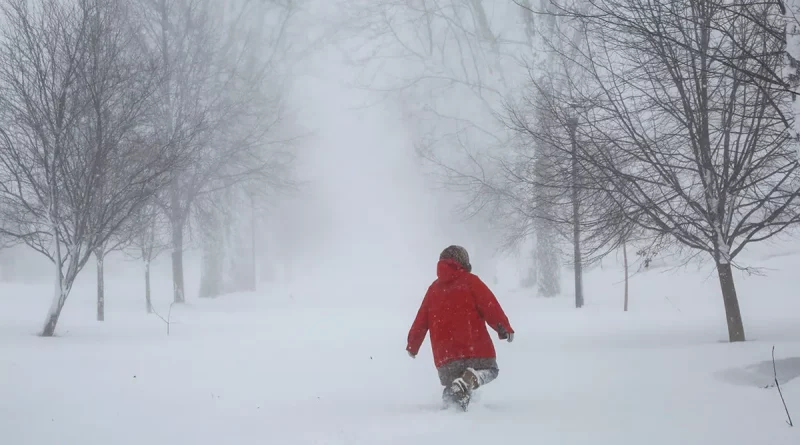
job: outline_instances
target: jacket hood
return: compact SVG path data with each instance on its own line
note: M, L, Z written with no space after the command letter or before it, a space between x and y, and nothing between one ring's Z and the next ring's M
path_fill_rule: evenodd
M463 266L457 261L450 259L443 259L438 261L437 266L437 275L438 279L444 282L449 282L454 280L466 272Z

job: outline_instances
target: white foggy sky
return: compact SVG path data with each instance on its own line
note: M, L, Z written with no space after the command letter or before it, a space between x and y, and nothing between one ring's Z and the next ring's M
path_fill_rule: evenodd
M450 206L443 197L435 195L430 181L420 169L408 130L393 113L390 103L361 109L369 100L368 94L341 85L349 69L338 63L335 52L329 51L314 66L318 68L295 79L292 100L303 107L302 123L317 132L302 145L297 171L300 178L309 182L305 191L291 201L291 213L287 215L293 232L285 240L297 246L294 266L305 283L315 282L315 287L325 288L325 283L336 283L336 288L372 288L390 298L409 292L421 293L434 277L437 254L450 243L471 243L454 219ZM360 296L370 298L370 292L359 292Z

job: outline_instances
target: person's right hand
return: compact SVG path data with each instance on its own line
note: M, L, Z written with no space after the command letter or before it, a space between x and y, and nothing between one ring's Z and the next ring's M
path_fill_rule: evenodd
M412 351L407 350L408 355L413 359L415 359L416 355L411 352Z

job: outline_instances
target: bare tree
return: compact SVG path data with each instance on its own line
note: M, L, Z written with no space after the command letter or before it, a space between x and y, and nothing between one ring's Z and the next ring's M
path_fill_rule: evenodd
M533 271L537 276L538 294L544 297L553 297L561 294L561 269L562 263L558 243L558 234L553 225L552 221L542 218L537 218L532 222L536 245L534 254L535 258L535 270ZM543 212L547 212L547 209L542 209Z
M158 120L164 142L186 146L191 154L191 161L178 175L168 191L159 200L171 224L174 302L185 302L183 259L185 244L184 234L196 202L205 194L261 176L275 164L275 157L264 158L261 151L268 135L281 120L280 83L274 76L276 60L281 54L282 36L292 11L279 4L244 1L226 6L206 0L192 0L174 3L163 0L142 0L151 18L150 48L162 59L165 78L159 95L162 113ZM268 35L255 26L265 24L265 15L275 14L278 32ZM263 58L253 56L257 51Z
M203 253L200 283L200 298L216 297L224 293L257 289L257 257L256 252L257 234L265 223L266 209L277 194L285 193L295 188L295 182L290 178L292 157L291 152L283 149L283 143L273 147L268 143L258 151L264 163L259 172L247 178L238 178L239 183L220 186L199 196L194 208L194 223L198 229Z
M161 60L162 80L157 103L161 111L154 119L160 141L163 145L181 146L189 153L192 161L185 168L192 168L203 145L202 139L209 125L207 116L215 98L206 96L206 84L214 75L213 52L216 47L209 25L209 13L206 7L208 2L200 0L192 0L185 2L169 2L165 0L144 0L142 5L144 14L150 21L149 32L146 37L154 56ZM188 216L188 209L179 191L183 186L182 174L175 178L168 191L163 193L159 201L172 226L172 265L175 302L184 302L183 252L184 248L184 230Z
M637 225L656 233L670 236L691 250L709 254L717 269L725 308L730 341L746 340L732 272L735 259L749 244L767 239L799 221L796 203L800 187L790 91L774 81L784 65L783 19L774 5L755 1L736 2L683 0L679 1L596 0L585 10L562 9L587 35L582 47L573 48L571 59L591 81L592 94L580 98L595 105L580 117L585 124L578 127L580 160L608 187L613 189ZM562 113L558 118L563 123L570 117Z
M87 113L79 122L79 144L94 148L99 153L121 153L125 151L126 156L97 158L97 171L98 181L95 192L100 203L114 198L111 194L119 191L115 183L118 174L125 175L129 165L128 154L135 155L135 150L152 146L152 130L145 124L152 111L152 98L159 81L157 60L148 60L148 53L140 37L143 24L131 9L131 3L115 0L83 0L87 7L92 8L91 16L86 35L86 62L79 67L77 79L86 95ZM118 249L124 245L128 234L123 232L114 234L93 250L97 263L97 320L103 322L105 301L104 284L104 259L108 252ZM101 213L110 210L98 205L98 214L91 220L100 224L107 218Z
M584 304L583 281L583 267L599 261L615 249L627 226L621 223L622 210L611 195L613 190L598 182L589 165L580 161L579 147L582 143L576 135L578 121L573 115L575 107L569 100L569 96L556 95L552 83L532 81L531 101L519 105L509 104L509 126L516 133L519 142L515 157L503 162L506 173L504 189L513 210L506 218L510 225L509 232L513 238L522 238L533 233L537 239L537 254L543 258L562 257L573 267L574 279L575 306L580 309ZM540 268L543 273L552 267L553 259L547 259ZM573 248L568 252L561 249L561 244L570 244ZM546 288L555 277L549 277L541 283ZM555 115L559 113L566 117L561 122Z
M92 116L92 96L82 72L93 64L91 46L98 14L102 15L111 2L42 0L9 0L1 6L5 25L0 32L0 84L2 147L0 151L0 201L4 210L2 232L23 241L53 261L57 278L53 302L45 320L42 335L52 336L74 280L95 249L105 244L127 219L168 182L177 162L175 152L157 146L139 145L132 135L117 137L117 143L100 143L90 135L96 124Z
M169 232L169 224L160 208L154 200L142 206L139 210L130 220L126 228L121 231L129 235L124 250L129 257L142 260L144 276L146 309L147 313L153 313L151 286L151 262L170 247Z
M536 129L539 133L539 138L528 138L525 129L521 129L513 119L510 123L511 130L523 139L521 152L515 159L513 169L508 169L509 187L513 188L522 185L524 189L532 188L534 213L533 219L527 218L525 213L521 214L523 226L535 226L538 238L543 238L540 255L545 256L555 255L551 251L557 250L550 232L562 232L563 226L569 226L572 232L566 238L574 246L570 255L574 273L575 304L578 309L584 304L582 226L586 219L587 211L583 208L582 201L595 199L590 187L584 185L586 175L574 154L578 143L575 133L578 121L574 116L567 120L566 125L552 125L550 111L547 107L539 107L536 111ZM529 62L543 67L545 79L537 83L538 89L534 95L545 101L555 95L570 99L568 91L571 86L565 79L571 79L572 65L554 56L556 51L542 51L543 57L535 57ZM554 6L547 1L541 1L540 5L548 14L543 16L538 41L542 47L554 47L562 50L563 45L557 35L558 17L552 13ZM531 2L526 1L521 11L528 21L532 20ZM552 149L553 144L567 145L568 150ZM570 109L578 104L568 100L564 105ZM561 153L570 153L565 160ZM565 214L565 203L569 209ZM523 199L524 195L514 194ZM594 247L599 250L602 245Z

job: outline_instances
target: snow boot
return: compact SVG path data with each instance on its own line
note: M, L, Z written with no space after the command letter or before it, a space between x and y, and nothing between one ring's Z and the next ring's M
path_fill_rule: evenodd
M457 405L457 400L453 392L452 387L448 386L443 389L442 398L442 405L441 410L447 410Z
M453 383L451 387L452 388L453 396L454 403L459 406L462 411L467 411L469 403L471 396L471 392L468 387L468 385L463 378L458 377Z
M470 392L476 389L482 385L480 374L480 371L477 371L472 368L467 368L463 374L461 378L468 384Z
M455 403L460 407L462 411L467 411L471 398L473 390L479 387L479 378L475 371L469 368L462 374L462 376L454 380L451 389Z

